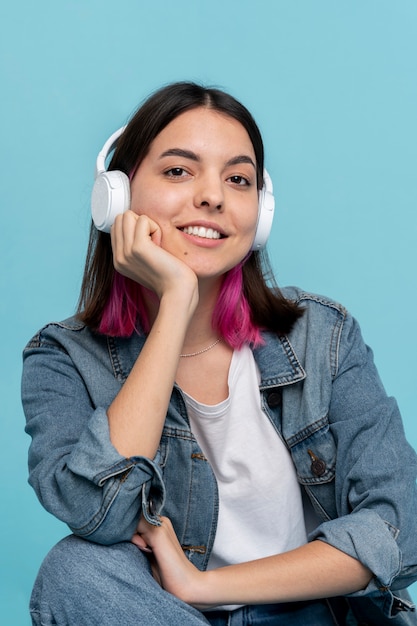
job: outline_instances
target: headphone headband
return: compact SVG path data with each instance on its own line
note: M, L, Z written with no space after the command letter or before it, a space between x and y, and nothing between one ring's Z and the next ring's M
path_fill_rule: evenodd
M119 138L125 130L126 126L122 126L109 137L103 146L98 155L96 160L95 179L100 174L106 172L106 160L111 151L116 147L117 142Z

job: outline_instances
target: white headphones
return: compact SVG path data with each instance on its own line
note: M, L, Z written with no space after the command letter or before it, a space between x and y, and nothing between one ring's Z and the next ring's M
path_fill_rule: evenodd
M96 161L95 180L92 192L91 203L92 216L96 229L105 232L109 232L116 216L130 208L130 181L126 174L118 170L107 171L106 166L106 160L110 153L115 147L118 139L124 131L125 125L110 136L99 153ZM259 192L258 215L258 222L254 240L252 246L252 250L259 250L265 246L271 230L275 205L272 182L268 172L264 169L264 186Z

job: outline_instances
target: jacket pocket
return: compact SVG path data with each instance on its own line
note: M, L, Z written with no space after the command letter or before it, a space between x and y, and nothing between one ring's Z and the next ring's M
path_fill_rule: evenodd
M299 482L304 485L316 485L330 482L334 480L336 464L336 444L328 424L327 418L322 418L294 436L289 439L288 443L297 472Z
M324 417L305 428L287 441L297 473L298 482L303 486L321 520L332 519L337 516L335 501L335 476L337 447L326 417Z

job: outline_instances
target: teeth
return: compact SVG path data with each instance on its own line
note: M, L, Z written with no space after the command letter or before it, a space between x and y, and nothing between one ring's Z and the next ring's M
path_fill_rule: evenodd
M203 238L214 239L219 239L221 236L219 232L211 228L207 228L200 226L190 226L182 229L186 234L193 235Z

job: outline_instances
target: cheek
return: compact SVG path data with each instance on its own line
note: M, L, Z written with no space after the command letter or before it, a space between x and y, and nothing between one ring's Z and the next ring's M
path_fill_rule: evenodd
M178 194L168 192L164 191L163 195L160 191L154 190L148 187L142 190L136 187L132 189L131 204L130 209L138 215L147 215L159 223L169 218L170 214L178 203Z
M258 204L250 206L245 213L246 217L245 219L241 221L241 225L240 226L242 230L248 235L254 236L257 227L258 221Z

